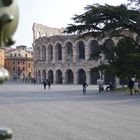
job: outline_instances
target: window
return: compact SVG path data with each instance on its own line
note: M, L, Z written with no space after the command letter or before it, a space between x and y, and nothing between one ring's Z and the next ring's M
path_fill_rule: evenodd
M23 67L23 71L25 71L25 67Z
M30 67L30 62L28 65L29 69Z
M27 54L25 54L25 57L27 57Z
M15 67L13 67L13 71L15 71Z
M13 63L14 64L15 64L14 60Z
M18 67L18 71L20 71L20 67Z
M12 54L10 54L10 57L12 57Z

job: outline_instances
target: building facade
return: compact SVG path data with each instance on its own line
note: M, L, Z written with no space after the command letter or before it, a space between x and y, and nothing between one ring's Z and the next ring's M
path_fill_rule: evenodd
M0 68L4 67L5 61L4 63L5 58L4 49L0 49Z
M81 84L85 81L89 84L96 84L97 79L102 76L100 72L94 72L93 73L92 68L96 67L102 63L107 63L104 58L105 56L103 55L102 59L98 60L90 60L91 54L94 54L98 48L98 46L102 44L108 40L106 44L105 45L107 49L112 47L116 42L116 40L105 38L101 41L99 41L96 39L91 37L87 37L83 39L77 39L79 38L75 35L70 35L60 34L57 32L52 33L52 29L50 34L45 35L41 36L42 27L43 29L42 25L34 24L33 27L33 35L34 42L33 40L34 58L34 75L39 83L41 83L45 78L49 79L52 83L57 84ZM111 79L112 81L112 76L108 76L111 74L106 72L105 72L103 76L105 82L108 83ZM106 57L110 57L112 55L106 55ZM51 28L49 27L45 26L47 28ZM44 30L43 32L42 34L44 34ZM40 36L36 36L40 34Z
M23 79L28 77L28 78L32 77L33 73L33 63L32 52L30 52L26 50L26 46L17 46L16 49L9 50L5 52L5 68L9 71L11 79Z

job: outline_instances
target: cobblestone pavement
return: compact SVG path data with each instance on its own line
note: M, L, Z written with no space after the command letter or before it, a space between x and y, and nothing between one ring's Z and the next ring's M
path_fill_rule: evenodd
M8 84L0 85L0 127L7 127L13 130L13 140L140 140L140 95L135 95L131 96L123 93L112 93L108 92L98 93L96 86L88 86L88 95L83 95L81 90L82 88L81 86L69 85L52 85L51 90L44 90L42 85L10 84L9 82Z

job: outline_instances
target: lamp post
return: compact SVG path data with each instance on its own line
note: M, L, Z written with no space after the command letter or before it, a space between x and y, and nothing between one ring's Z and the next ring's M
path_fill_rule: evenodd
M12 45L14 44L14 42L12 38L12 37L16 30L18 23L18 10L16 0L0 0L0 48ZM12 134L13 134L12 130L8 128L0 128L0 140L4 140L12 138ZM7 70L5 68L1 67L0 68L0 82L3 83L3 81L7 80L9 78L9 74Z

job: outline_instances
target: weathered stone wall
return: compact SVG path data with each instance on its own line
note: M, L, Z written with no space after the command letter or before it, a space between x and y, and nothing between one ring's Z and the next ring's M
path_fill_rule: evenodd
M81 84L85 81L89 84L96 84L97 79L100 77L100 73L94 72L92 70L93 67L97 67L101 62L102 61L104 61L104 63L108 63L104 60L100 60L94 61L89 59L91 55L92 52L95 51L95 48L104 43L108 38L103 38L105 39L99 41L96 38L88 37L80 39L75 35L66 35L62 34L61 30L53 28L48 27L44 27L39 25L34 24L33 27L34 40L33 44L34 52L34 75L38 82L39 83L41 83L45 78L49 79L52 83L57 84ZM46 36L44 36L37 38L36 31L41 31L41 34L46 33ZM117 43L115 39L109 41L113 42L111 43L113 44ZM50 33L54 33L53 35L49 35ZM50 31L46 29L50 29L52 31Z

